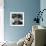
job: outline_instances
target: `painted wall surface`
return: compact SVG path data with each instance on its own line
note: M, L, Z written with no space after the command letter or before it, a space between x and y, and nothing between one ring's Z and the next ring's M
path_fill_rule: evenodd
M34 13L38 11L39 11L40 7L40 0L4 0L4 34L5 38L4 36L5 40L10 41L17 41L21 38L25 36L28 32L32 30L32 24L35 24L31 21L33 21L34 17L38 16ZM18 27L12 26L14 27L10 26L10 12L24 12L24 26L20 27Z
M42 18L43 16L43 23L41 20L40 25L41 25L46 27L46 10L43 12ZM40 3L40 7L41 11L44 9L46 9L46 4L46 0L41 0Z

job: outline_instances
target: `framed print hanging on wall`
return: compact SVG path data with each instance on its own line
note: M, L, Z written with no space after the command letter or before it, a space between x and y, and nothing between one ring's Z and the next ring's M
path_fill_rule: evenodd
M24 12L10 12L10 25L13 26L24 26Z

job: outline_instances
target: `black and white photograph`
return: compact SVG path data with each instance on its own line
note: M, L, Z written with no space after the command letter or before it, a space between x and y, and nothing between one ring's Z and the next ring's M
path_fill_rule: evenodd
M13 26L24 26L24 12L10 12L10 25Z

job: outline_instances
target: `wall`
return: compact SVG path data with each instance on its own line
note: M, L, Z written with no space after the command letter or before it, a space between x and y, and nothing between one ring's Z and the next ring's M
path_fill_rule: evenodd
M34 13L37 12L38 12L40 8L40 0L4 0L4 36L5 40L10 41L17 41L21 38L25 36L31 29L32 31L32 24L34 24L33 20L34 18L34 17L38 16ZM10 19L9 21L10 17L10 12L13 11L11 12L15 11L13 12L19 11L17 12L21 11L19 12L24 12L24 26L22 27L14 27L10 26Z
M44 9L46 9L46 0L40 0L40 7L41 11ZM43 23L41 20L40 25L41 25L46 27L46 19L45 21L46 17L46 11L44 11L42 16L43 18Z

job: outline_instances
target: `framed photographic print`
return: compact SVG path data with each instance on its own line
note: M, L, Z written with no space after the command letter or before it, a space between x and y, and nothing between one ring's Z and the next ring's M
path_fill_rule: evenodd
M24 12L10 12L10 26L24 26Z

